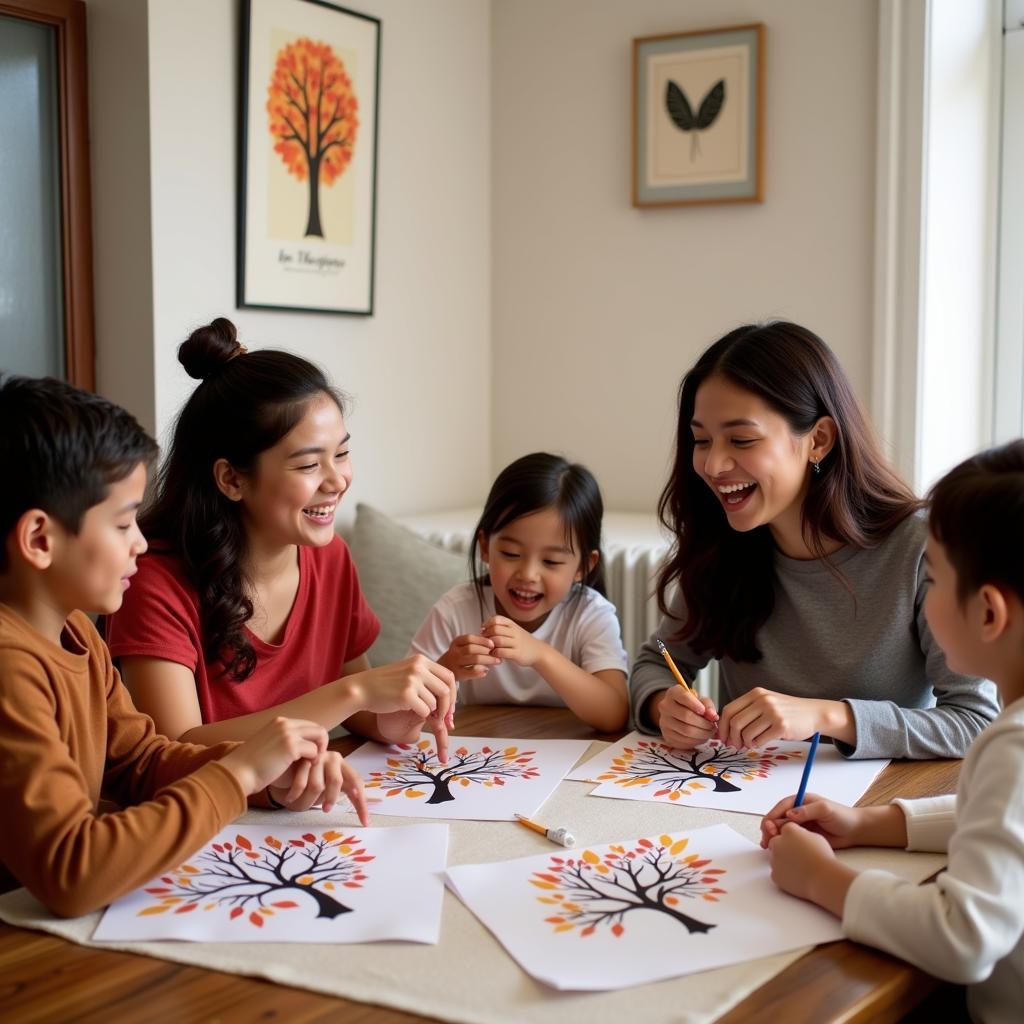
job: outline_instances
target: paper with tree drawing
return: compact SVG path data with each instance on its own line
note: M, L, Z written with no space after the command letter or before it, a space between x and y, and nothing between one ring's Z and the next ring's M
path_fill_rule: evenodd
M530 814L539 808L590 744L574 740L536 740L526 741L481 737L451 737L448 765L439 764L434 737L424 733L417 743L386 746L374 743L363 744L346 760L363 775L369 795L383 798L374 808L374 814L485 820L514 820L515 813Z
M561 990L605 990L640 984L732 964L843 937L838 919L812 905L783 894L770 880L767 854L724 824L687 832L682 831L495 863L449 867L448 884L530 976Z
M284 942L347 943L389 940L436 943L439 939L449 827L441 824L421 824L390 828L354 829L343 826L306 831L285 827L235 825L224 830L186 862L110 905L93 934L95 940L136 940L169 939L216 942Z
M809 747L804 742L778 741L754 748L735 749L713 740L691 751L676 751L656 738L632 733L571 773L600 783L590 795L609 798L649 800L764 815L777 801L797 791ZM889 760L853 760L844 758L832 744L820 744L813 765L808 790L850 805L863 795Z

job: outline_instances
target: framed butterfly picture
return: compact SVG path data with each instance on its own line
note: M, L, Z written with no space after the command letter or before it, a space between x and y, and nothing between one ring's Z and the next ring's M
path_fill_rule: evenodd
M761 23L633 39L633 206L640 207L722 202L762 202L764 27Z

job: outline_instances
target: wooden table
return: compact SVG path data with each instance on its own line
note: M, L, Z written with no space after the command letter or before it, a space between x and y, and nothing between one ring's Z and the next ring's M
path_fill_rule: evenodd
M413 1024L426 1018L240 976L220 973L127 953L83 947L49 935L0 924L0 1017L6 1024L60 1021L232 1022L254 1020L343 1024ZM847 940L818 947L762 986L721 1019L719 1024L778 1024L781 1020L881 1024L898 1020L940 985L934 978L891 957ZM514 738L615 739L596 735L565 709L478 707L460 709L458 733ZM882 773L860 803L884 804L896 795L916 797L949 793L955 789L960 761L895 762ZM337 743L344 753L359 744L348 738Z

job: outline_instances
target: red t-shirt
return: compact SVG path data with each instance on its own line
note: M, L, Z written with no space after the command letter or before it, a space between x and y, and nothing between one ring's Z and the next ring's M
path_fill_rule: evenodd
M241 683L226 675L222 662L206 663L197 594L175 556L152 550L141 558L120 610L106 620L106 638L112 657L149 656L179 663L194 673L204 723L215 722L267 709L306 693L340 677L343 665L367 652L379 633L381 624L361 593L356 569L347 546L337 535L327 547L299 547L299 586L281 644L269 644L248 632L257 657L255 671Z

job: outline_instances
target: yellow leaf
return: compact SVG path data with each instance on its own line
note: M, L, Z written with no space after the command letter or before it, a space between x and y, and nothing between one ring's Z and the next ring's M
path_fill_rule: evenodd
M324 884L324 888L328 890L333 890L334 886L332 882L325 882Z
M426 792L414 789L413 789L409 789L405 791L405 796L411 798L416 798L424 796Z
M340 853L346 854L351 853L352 847L348 845L343 845L338 848Z
M568 931L569 930L573 930L576 926L573 924L566 923L566 924L559 925L554 928L555 933Z
M509 747L504 750L504 756L509 757L514 756L518 751L518 747Z
M180 870L189 873L195 874L200 873L200 869L197 868L189 864L186 864L181 866Z
M671 836L664 834L659 837L659 842L666 847L671 845L672 841Z
M330 842L341 838L341 833L333 831L329 831L322 834L322 838L327 841Z
M530 882L535 886L542 889L549 890L553 890L557 888L555 884L531 879Z
M170 909L170 905L161 905L159 906L154 906L146 908L139 912L136 916L147 916L162 913Z
M600 862L600 858L596 854L589 850L584 850L581 856L584 861L590 864L597 864Z
M598 864L595 868L596 871L603 874L609 873L609 869L606 865L602 864Z
M268 916L273 916L273 912L271 909L264 907L259 908L259 913Z
M688 839L685 838L678 841L671 846L669 851L672 856L675 856L682 852L688 844Z
M309 875L305 875L297 879L297 884L304 885L310 885L313 881L313 876Z

